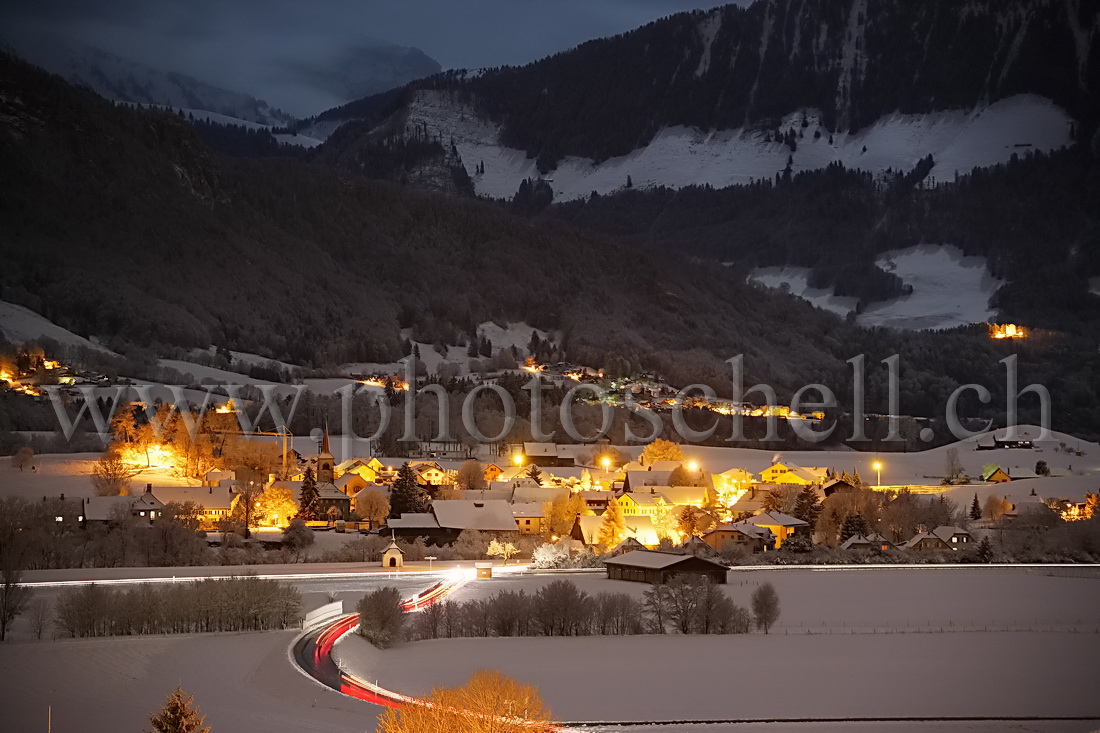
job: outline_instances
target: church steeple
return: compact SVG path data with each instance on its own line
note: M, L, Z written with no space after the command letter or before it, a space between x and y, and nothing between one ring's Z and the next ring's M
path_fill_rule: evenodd
M324 424L322 441L320 453L318 454L316 463L317 467L317 475L316 479L319 484L328 483L334 483L335 479L334 470L334 457L330 450L329 432L326 419Z

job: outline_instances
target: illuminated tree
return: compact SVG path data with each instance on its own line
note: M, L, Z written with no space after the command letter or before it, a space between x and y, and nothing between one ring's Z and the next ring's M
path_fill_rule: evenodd
M505 564L513 556L518 552L517 548L510 542L501 542L494 539L490 542L486 551L486 555L491 556L501 556Z
M578 494L567 494L563 493L550 502L544 503L544 533L549 537L565 537L570 533L578 515L589 513L584 499Z
M354 502L356 514L367 521L372 529L381 525L390 512L390 501L382 492L376 489L365 489L356 494Z
M598 544L602 545L609 550L616 546L621 541L626 529L625 520L618 502L613 499L609 501L608 506L603 515L598 534Z
M780 605L778 595L770 582L766 582L753 592L751 599L752 610L757 627L764 630L766 635L771 627L778 620L780 613Z
M124 462L118 452L112 447L93 465L92 474L92 480L97 496L124 496L129 494L130 479L137 474L129 465Z
M676 461L681 462L686 460L682 447L678 444L660 438L659 437L644 447L640 460L643 465L651 465L658 461Z
M238 523L243 527L244 536L247 540L251 535L251 527L255 520L257 502L262 494L263 488L251 482L238 484L238 492L233 499L230 511L230 516L232 520Z
M483 466L479 461L471 459L464 462L458 470L455 480L455 484L459 490L484 490L487 486Z
M273 483L262 491L257 501L256 510L256 516L258 520L265 521L273 525L278 525L281 521L285 526L298 511L298 506L294 499L293 493L289 488Z
M990 520L998 520L1012 508L1012 503L1005 498L995 494L990 494L986 499L983 505L983 514Z
M379 718L378 733L488 733L525 733L548 729L550 714L535 687L519 683L494 670L479 670L472 675L464 686L456 688L436 688L428 698L430 706L408 705L402 708L387 708Z
M152 727L155 733L209 733L211 728L203 726L205 718L194 704L193 697L185 693L181 687L177 687L174 691L167 696L167 700L163 708L157 713L149 716Z

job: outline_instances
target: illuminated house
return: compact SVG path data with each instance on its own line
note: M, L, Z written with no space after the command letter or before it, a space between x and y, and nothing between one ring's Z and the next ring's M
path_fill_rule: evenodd
M792 464L776 463L761 472L761 483L805 485L824 483L829 470L824 467L803 467Z
M625 530L624 537L633 537L646 547L657 547L660 541L653 524L650 516L642 515L624 517ZM570 534L571 538L579 541L590 547L599 545L599 531L603 521L603 516L583 515L576 518Z
M202 508L199 517L204 528L212 528L218 520L227 518L230 513L235 493L230 482L225 482L216 486L194 487L153 487L152 494L164 504L192 502Z
M543 504L538 502L512 504L512 514L515 519L518 530L521 534L540 534L543 528L545 516Z
M807 522L792 516L777 512L766 512L747 518L746 522L769 529L776 539L775 548L779 549L782 545L783 541L797 530L810 527Z
M709 530L703 534L702 541L717 552L734 547L738 547L755 554L765 552L775 548L775 537L768 527L753 524L749 522L730 523Z

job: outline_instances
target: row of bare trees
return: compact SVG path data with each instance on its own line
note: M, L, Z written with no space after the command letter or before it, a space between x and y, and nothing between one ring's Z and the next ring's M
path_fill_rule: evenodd
M301 602L300 593L289 584L252 577L238 577L223 579L210 579L171 585L143 585L127 590L92 584L62 591L57 601L55 612L58 631L63 635L75 637L228 631L254 631L291 628L299 623Z

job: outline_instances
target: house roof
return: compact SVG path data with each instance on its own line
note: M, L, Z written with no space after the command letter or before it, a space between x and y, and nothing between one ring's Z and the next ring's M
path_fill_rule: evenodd
M893 548L893 543L888 540L879 533L872 533L867 536L857 533L847 539L840 547L842 549L850 549L855 545L874 545L879 546L886 544Z
M517 503L512 505L512 513L515 518L540 518L544 517L544 508L542 503L536 502L530 502L528 503Z
M746 521L753 524L765 526L772 526L795 527L808 526L808 522L789 515L778 512L765 512L749 518Z
M87 521L108 521L116 507L122 507L129 512L135 498L131 496L111 496L101 497L97 496L86 498L83 508L83 514Z
M438 529L440 525L433 514L429 513L402 513L399 518L389 518L386 523L387 528L398 529Z
M935 543L942 545L946 549L950 549L950 546L939 537L929 532L921 532L916 535L906 542L901 545L902 548L907 549L911 549L917 546L921 541L926 539L931 540Z
M932 534L945 542L949 542L953 536L960 535L967 535L971 534L966 530L958 527L943 525L932 530Z
M715 532L738 532L745 536L755 539L769 541L774 539L774 534L766 527L746 522L738 522L718 526L703 533L708 534Z
M645 486L665 486L669 485L669 478L672 470L631 470L625 472L626 476L625 480L632 489L636 489Z
M440 527L450 529L473 529L485 531L516 531L516 524L510 503L500 500L433 500L432 511Z
M235 494L230 487L220 485L213 487L154 487L152 491L154 496L164 504L173 502L178 503L193 502L207 510L224 509L230 509Z
M646 550L633 550L616 557L603 560L608 565L617 565L650 569L668 569L687 562L694 564L701 562L713 565L715 569L727 570L726 565L692 555L677 554Z

